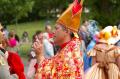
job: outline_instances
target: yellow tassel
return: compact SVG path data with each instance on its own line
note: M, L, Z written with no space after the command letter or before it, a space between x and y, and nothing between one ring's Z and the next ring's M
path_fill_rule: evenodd
M78 34L74 32L74 36L77 38L79 38Z

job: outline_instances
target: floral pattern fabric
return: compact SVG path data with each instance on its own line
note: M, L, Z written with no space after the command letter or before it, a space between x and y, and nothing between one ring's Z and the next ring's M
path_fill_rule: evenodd
M39 65L38 70L35 76L35 79L84 79L82 78L83 76L83 54L80 50L81 41L80 43L79 39L76 38L71 41L63 48L59 51L58 51L57 55L56 55L50 59L47 59L43 60L43 62Z

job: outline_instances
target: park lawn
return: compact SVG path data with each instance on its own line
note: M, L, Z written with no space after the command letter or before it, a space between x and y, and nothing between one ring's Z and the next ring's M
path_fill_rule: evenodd
M31 46L33 44L29 43L23 43L25 44L21 44L19 47L19 49L18 53L21 57L28 58L29 52L30 54Z
M27 31L29 35L29 38L30 42L28 43L24 43L20 45L19 52L20 56L27 58L31 48L31 42L33 34L38 30L44 31L45 21L46 20L42 20L42 21L31 22L16 24L18 25L9 25L8 28L9 31L13 29L14 31L15 29L16 34L19 36L20 40L24 31ZM55 21L53 19L51 22L52 27L54 27L54 25Z
M32 37L34 33L38 30L44 31L45 24L45 20L41 20L43 21L38 21L32 22L22 23L15 25L9 25L8 28L9 31L13 29L14 31L15 29L15 31L18 35L20 38L21 38L24 31L27 31L29 35L29 39L32 40ZM53 28L54 26L55 21L53 21L52 19L51 24Z

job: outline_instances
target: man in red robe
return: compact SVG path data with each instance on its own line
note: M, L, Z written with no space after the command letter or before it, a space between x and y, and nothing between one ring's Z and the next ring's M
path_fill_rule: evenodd
M54 42L55 44L60 46L60 49L59 49L57 54L53 57L49 59L44 58L44 50L43 43L42 45L39 41L35 42L33 46L37 55L38 64L38 68L37 72L35 76L35 79L83 79L83 54L80 49L81 43L81 41L73 35L77 32L80 25L80 17L82 9L81 5L82 4L77 2L79 1L75 0L75 2L69 6L69 7L60 17L57 21L55 28L54 38Z

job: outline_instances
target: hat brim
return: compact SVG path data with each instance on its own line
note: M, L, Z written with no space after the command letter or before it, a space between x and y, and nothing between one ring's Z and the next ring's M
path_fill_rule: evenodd
M118 35L116 37L112 37L107 40L103 39L99 39L98 43L99 42L111 44L113 44L113 45L117 43L120 39L120 30L118 30Z

